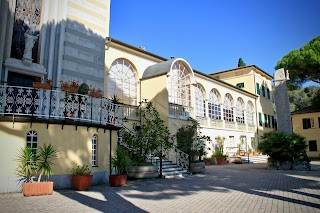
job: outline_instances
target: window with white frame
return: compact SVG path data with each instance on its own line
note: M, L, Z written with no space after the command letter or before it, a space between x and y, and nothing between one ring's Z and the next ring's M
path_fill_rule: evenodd
M245 123L244 114L244 103L242 99L240 98L237 99L236 108L236 122L239 123Z
M97 166L97 144L98 140L97 135L94 135L92 138L92 166Z
M233 108L232 105L233 100L230 94L226 94L224 98L223 111L224 115L224 119L225 121L234 122Z
M198 83L195 88L195 108L196 116L201 117L205 117L205 105L204 94L204 90Z
M125 104L133 105L137 105L137 82L136 71L134 68L127 60L123 59L116 59L111 65L108 75L108 98L112 99L115 96L120 99L121 102Z
M178 61L176 62L175 62L169 74L168 83L169 98L169 102L172 103L184 106L191 106L191 93L190 89L191 89L190 85L191 81L190 77L190 73L189 71L184 64Z
M254 119L253 104L249 101L247 104L246 114L246 118L247 124L252 125L254 125Z
M209 96L208 106L209 116L212 119L221 119L221 112L220 101L220 96L217 90L211 90Z
M36 152L38 143L38 135L36 131L29 131L26 136L26 146L30 148L35 152Z

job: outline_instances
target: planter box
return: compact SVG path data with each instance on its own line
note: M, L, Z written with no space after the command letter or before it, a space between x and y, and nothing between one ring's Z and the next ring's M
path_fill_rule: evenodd
M33 82L33 87L36 89L41 89L50 90L51 88L51 84L38 82Z
M190 172L193 173L204 173L205 171L205 163L203 162L194 162L190 164Z
M61 89L62 89L62 91L73 93L77 93L79 89L79 87L75 87L67 86L63 85Z
M85 190L89 190L90 187L92 182L93 175L82 176L78 175L72 175L71 178L72 185L73 189L75 189L81 191Z
M53 194L53 182L49 181L50 182L33 182L23 183L23 195L26 196L36 196L45 195L49 195Z
M118 186L122 186L126 184L127 176L127 174L122 174L124 175L109 175L109 182L110 186L114 187Z
M218 165L222 165L226 164L226 162L225 157L215 157L216 159L216 164Z
M131 178L136 179L151 178L155 178L159 176L159 170L158 166L154 166L150 165L151 166L131 166L128 171L128 177Z

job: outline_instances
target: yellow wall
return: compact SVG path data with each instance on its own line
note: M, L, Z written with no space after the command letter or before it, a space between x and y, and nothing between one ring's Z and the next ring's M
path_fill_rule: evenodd
M320 117L320 112L313 112L315 113L298 114L292 115L292 118L293 132L302 136L305 137L307 142L311 140L316 140L317 142L317 150L319 151L314 151L310 152L308 147L307 150L307 155L310 157L315 157L319 158L320 156L320 131L318 118ZM314 120L314 128L307 129L303 129L303 121L301 120L305 118L313 118Z
M0 149L2 154L0 156L1 164L0 169L1 171L0 176L14 176L14 172L17 167L16 156L19 149L26 146L26 133L32 130L37 131L38 135L38 146L40 146L44 143L50 143L56 146L59 150L59 158L54 162L56 163L53 167L53 171L55 175L66 174L70 174L72 168L76 163L81 165L86 164L91 165L91 141L94 134L98 134L98 167L93 167L92 171L94 172L109 171L109 160L110 142L109 138L110 134L109 130L104 131L103 129L91 128L77 126L79 127L75 131L75 126L65 125L62 130L62 125L56 125L50 124L48 128L46 124L37 123L33 123L31 128L29 123L24 123L0 122L0 132L1 138ZM117 141L117 135L116 131L112 131L112 148L115 148Z
M163 75L150 79L143 80L140 82L141 86L141 98L144 99L148 99L148 101L151 101L160 114L161 118L165 121L165 125L167 125L168 121L168 113L169 115L168 108L168 92L166 88L166 84L167 76Z

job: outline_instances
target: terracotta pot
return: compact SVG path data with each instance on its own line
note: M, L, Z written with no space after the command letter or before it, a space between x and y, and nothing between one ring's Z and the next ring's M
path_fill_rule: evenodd
M43 89L50 90L51 88L51 84L38 82L33 82L33 87L36 89Z
M78 175L72 175L71 180L73 189L75 189L81 191L85 190L89 190L90 187L92 182L93 175L88 175L84 176Z
M205 165L207 165L207 166L211 165L210 159L205 159L207 160L204 160Z
M110 186L114 187L119 186L125 185L126 183L127 178L127 174L122 174L124 175L109 175L109 182Z
M47 182L31 182L23 183L23 195L26 196L34 196L45 195L49 195L53 194L53 182L49 181Z
M225 161L225 157L215 157L216 159L216 164L218 165L222 165L226 163Z
M61 91L64 91L72 93L77 93L79 89L79 87L74 87L63 85L61 89L63 90Z

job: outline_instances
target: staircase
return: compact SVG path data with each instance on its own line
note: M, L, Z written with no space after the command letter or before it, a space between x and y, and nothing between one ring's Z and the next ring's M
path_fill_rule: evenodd
M162 174L164 177L165 178L182 177L186 175L187 175L191 174L186 170L180 167L176 164L175 164L171 161L163 160L162 163Z
M266 155L259 155L257 156L249 156L249 164L265 163L267 163L268 156ZM241 156L241 158L244 163L248 163L248 156Z

